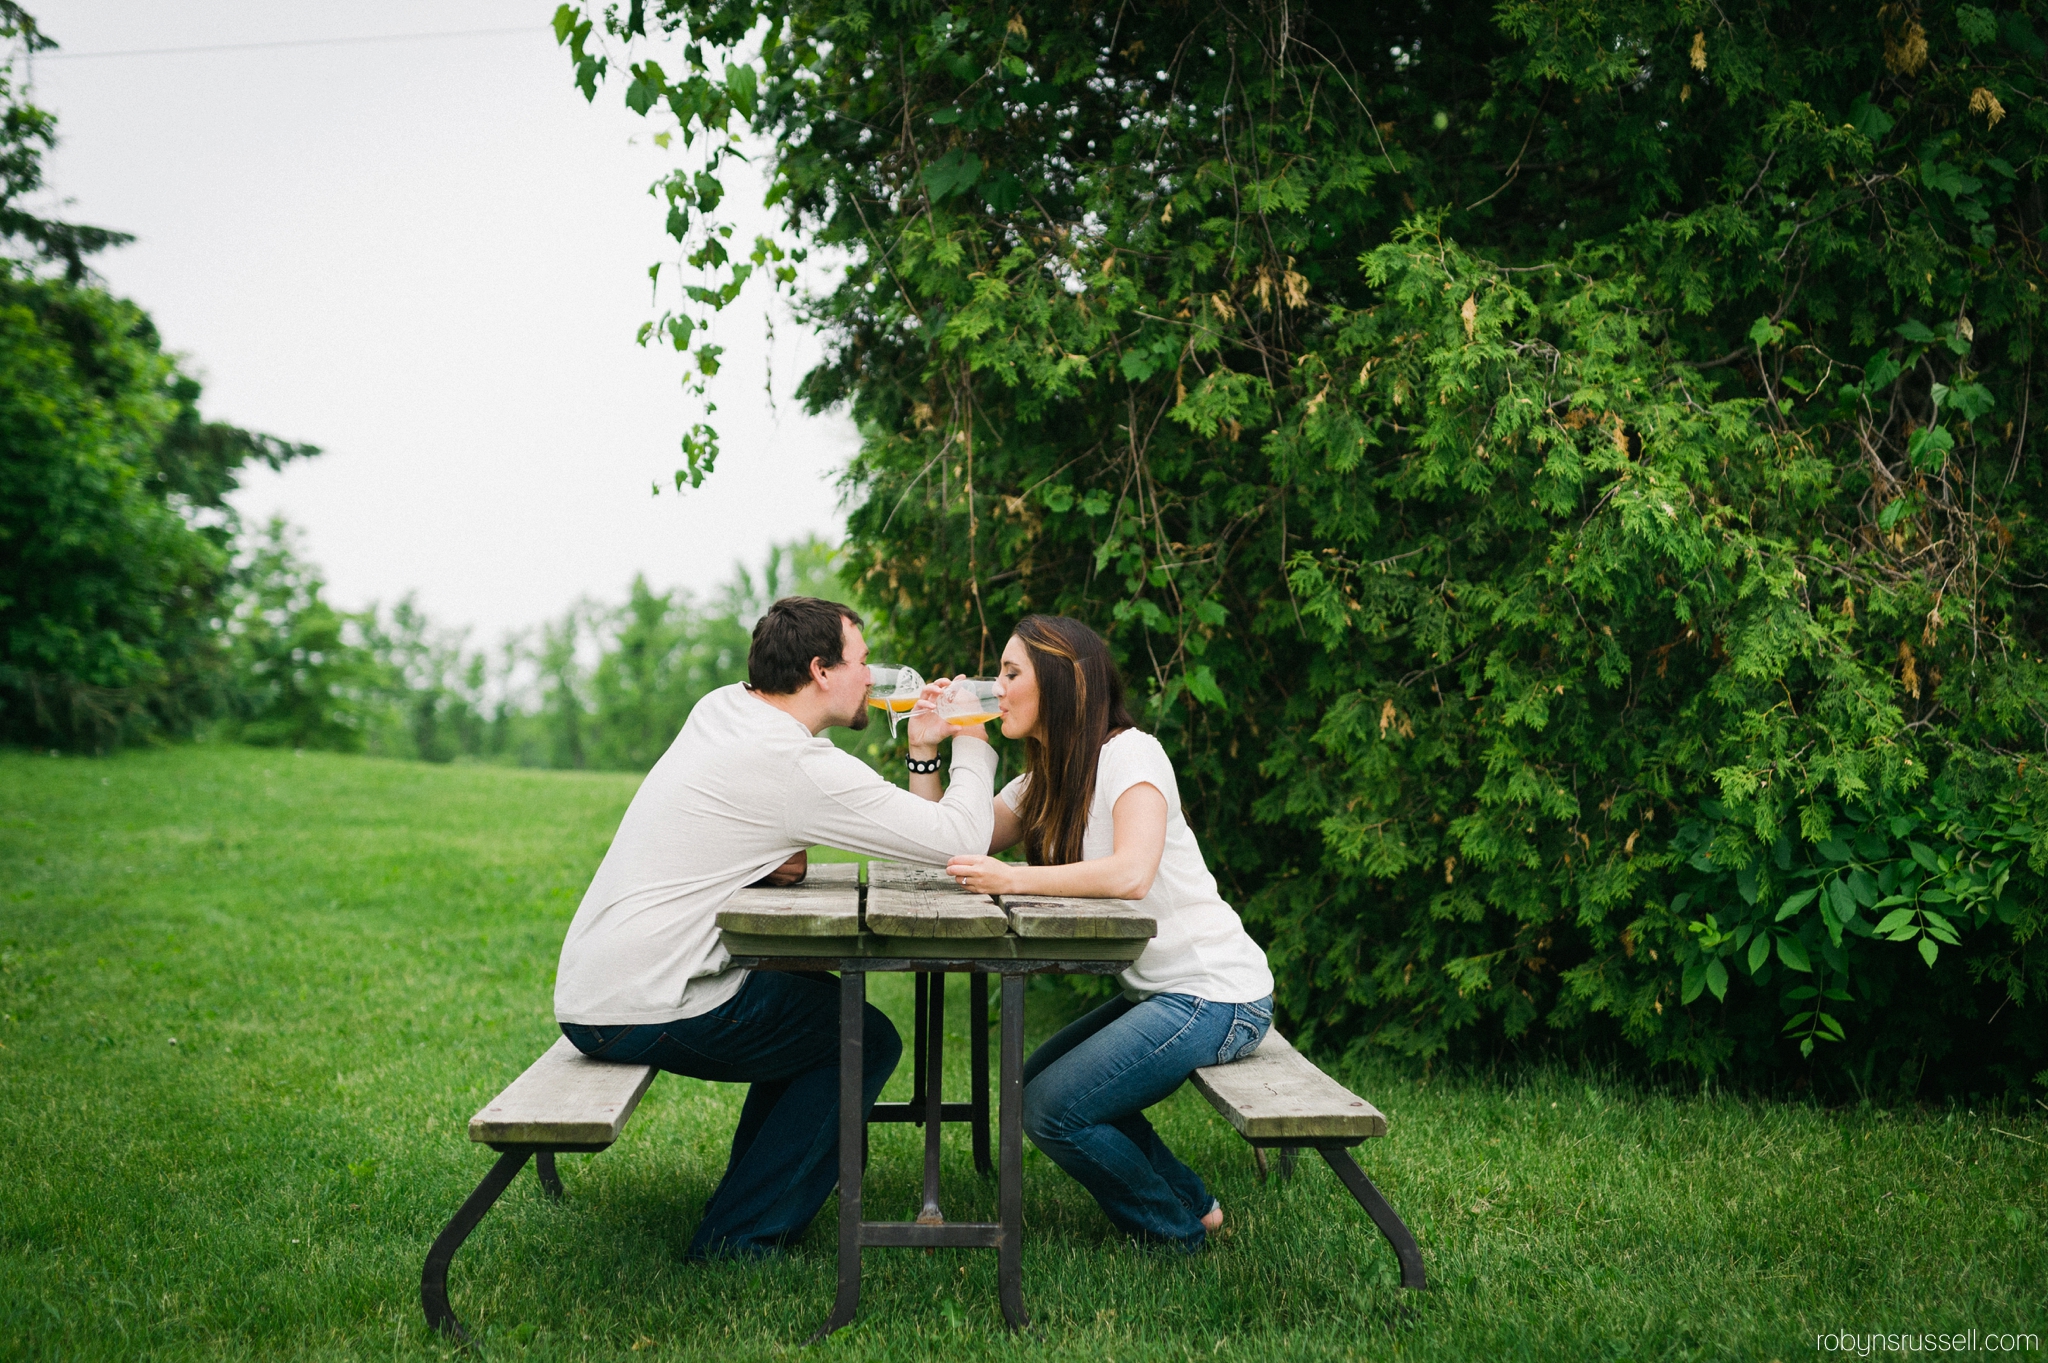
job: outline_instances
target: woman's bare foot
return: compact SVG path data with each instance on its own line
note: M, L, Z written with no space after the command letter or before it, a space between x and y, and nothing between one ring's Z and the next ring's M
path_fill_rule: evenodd
M1224 1217L1220 1202L1216 1200L1208 1213L1201 1218L1201 1223L1208 1234L1215 1234L1222 1226Z

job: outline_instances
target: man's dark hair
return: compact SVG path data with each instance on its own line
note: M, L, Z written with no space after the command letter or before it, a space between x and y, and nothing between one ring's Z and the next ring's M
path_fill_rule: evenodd
M810 597L794 596L777 600L754 626L747 663L750 689L770 695L790 695L811 681L810 664L814 658L828 669L843 662L842 620L862 628L862 616L846 605Z

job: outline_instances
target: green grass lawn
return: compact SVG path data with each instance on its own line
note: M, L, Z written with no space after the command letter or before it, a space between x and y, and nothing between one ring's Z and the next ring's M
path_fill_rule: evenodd
M464 1135L468 1116L554 1040L550 979L561 936L636 778L424 765L219 748L187 748L94 760L0 752L0 1354L25 1357L422 1357L450 1351L424 1328L415 1295L425 1248L493 1158ZM1120 1244L1088 1197L1034 1151L1025 1161L1027 1299L1038 1330L1018 1340L1002 1331L988 1251L869 1251L863 1315L819 1355L950 1360L995 1356L1118 1359L1808 1358L1826 1331L2029 1331L2048 1340L2048 1112L1829 1110L1720 1096L1672 1097L1556 1068L1509 1079L1435 1078L1370 1065L1337 1072L1390 1115L1391 1137L1362 1148L1362 1162L1419 1236L1433 1287L1402 1294L1393 1256L1319 1160L1286 1185L1259 1185L1248 1149L1188 1090L1155 1112L1168 1139L1212 1182L1232 1219L1212 1253L1187 1261ZM721 1166L741 1091L663 1076L617 1147L561 1160L568 1201L551 1206L525 1173L455 1262L451 1296L490 1358L757 1358L798 1347L830 1306L834 1206L791 1257L764 1265L686 1266L679 1256ZM919 1132L877 1127L867 1188L873 1216L909 1216L918 1200ZM993 1190L974 1177L962 1128L948 1129L949 1213L993 1217ZM871 994L908 1029L908 980L881 976ZM1032 1040L1058 1025L1063 993L1031 992Z

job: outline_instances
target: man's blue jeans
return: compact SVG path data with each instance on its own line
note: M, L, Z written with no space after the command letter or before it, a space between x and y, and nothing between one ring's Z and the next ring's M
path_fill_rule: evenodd
M563 1033L585 1054L604 1061L653 1065L665 1071L716 1082L749 1082L727 1169L709 1201L687 1252L689 1258L763 1255L792 1244L809 1225L838 1180L839 979L823 973L754 971L733 998L707 1013L666 1023L608 1026L561 1023ZM886 1016L871 1004L864 1006L863 1118L902 1056L902 1041Z
M1187 994L1160 994L1139 1003L1118 997L1063 1029L1033 1053L1024 1068L1023 1126L1039 1149L1086 1188L1118 1229L1146 1243L1172 1243L1192 1252L1207 1244L1200 1218L1215 1205L1202 1180L1167 1148L1141 1112L1176 1091L1194 1069L1233 1060L1256 1049L1271 1025L1271 998L1245 1004L1214 1003Z

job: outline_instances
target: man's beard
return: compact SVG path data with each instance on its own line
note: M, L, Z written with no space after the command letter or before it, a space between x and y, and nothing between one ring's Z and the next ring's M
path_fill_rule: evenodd
M856 714L840 726L856 731L864 730L870 724L870 708L864 696Z

